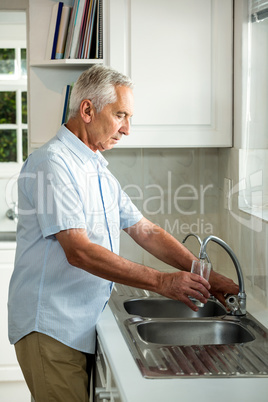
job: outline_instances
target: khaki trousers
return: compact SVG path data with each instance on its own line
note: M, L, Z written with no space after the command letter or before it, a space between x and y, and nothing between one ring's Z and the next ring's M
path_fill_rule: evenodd
M94 361L94 355L89 355L73 349L50 337L41 333L33 332L23 338L15 344L15 348L18 360L27 384L35 402L89 402L89 374Z

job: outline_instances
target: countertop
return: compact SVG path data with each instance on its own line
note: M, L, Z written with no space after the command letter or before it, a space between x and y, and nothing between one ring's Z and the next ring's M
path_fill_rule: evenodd
M0 250L15 250L16 248L16 242L12 241L0 241Z
M267 402L268 388L268 378L222 378L216 379L204 378L148 379L143 378L130 352L118 326L115 318L109 306L107 306L102 315L97 327L97 332L111 367L122 401L127 402L162 402L166 400L189 402L197 401L204 402L215 400L218 402L235 401L251 402L254 400L257 402Z

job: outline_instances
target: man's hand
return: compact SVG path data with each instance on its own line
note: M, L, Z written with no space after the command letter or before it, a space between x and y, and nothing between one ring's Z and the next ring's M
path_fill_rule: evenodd
M224 295L228 293L229 294L238 294L239 290L239 286L233 282L233 280L222 275L214 271L211 271L209 281L211 286L210 293L215 297L224 305L225 305L225 299Z
M198 311L197 306L189 299L189 295L190 296L199 300L203 303L206 303L208 298L210 295L209 290L211 285L206 280L198 275L192 273L181 271L182 272L168 273L162 273L162 282L158 291L162 295L169 298L182 301L183 302L194 311Z

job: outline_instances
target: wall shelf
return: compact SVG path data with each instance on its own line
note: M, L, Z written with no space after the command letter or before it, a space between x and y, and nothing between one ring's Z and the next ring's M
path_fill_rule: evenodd
M103 59L56 59L54 60L34 60L30 62L30 66L33 67L54 67L73 66L77 66L81 65L86 66L86 65L103 64Z

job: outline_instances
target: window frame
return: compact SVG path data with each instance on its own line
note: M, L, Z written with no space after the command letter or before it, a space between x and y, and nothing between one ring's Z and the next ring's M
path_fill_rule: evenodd
M16 124L0 124L0 129L12 129L16 130L17 136L17 161L4 162L0 162L0 175L1 177L12 174L12 173L17 171L19 166L21 166L23 162L23 147L22 142L23 134L23 130L28 130L28 123L22 123L22 92L28 93L27 75L19 75L19 66L21 66L21 49L27 49L26 42L25 40L0 40L0 48L15 49L15 76L0 75L0 91L12 91L16 92Z
M268 125L267 121L260 120L259 116L262 115L262 110L256 102L260 82L263 87L267 88L268 77L267 70L263 69L265 72L265 78L263 72L256 69L256 65L261 66L267 66L268 59L267 54L262 53L262 43L258 38L263 35L264 41L268 42L268 26L266 18L261 19L257 23L258 18L252 18L252 6L254 5L254 11L258 11L256 4L262 7L265 2L248 0L243 6L243 28L241 31L240 43L244 43L241 52L243 82L241 84L241 99L245 99L243 106L241 102L241 137L237 147L239 148L238 185L234 187L232 194L235 194L238 190L238 209L251 217L247 220L240 218L242 223L257 232L262 230L262 221L268 222L268 205L267 158L268 152L266 131L265 129ZM263 94L264 101L260 103L262 107L268 103L267 89ZM262 130L261 124L265 125Z

